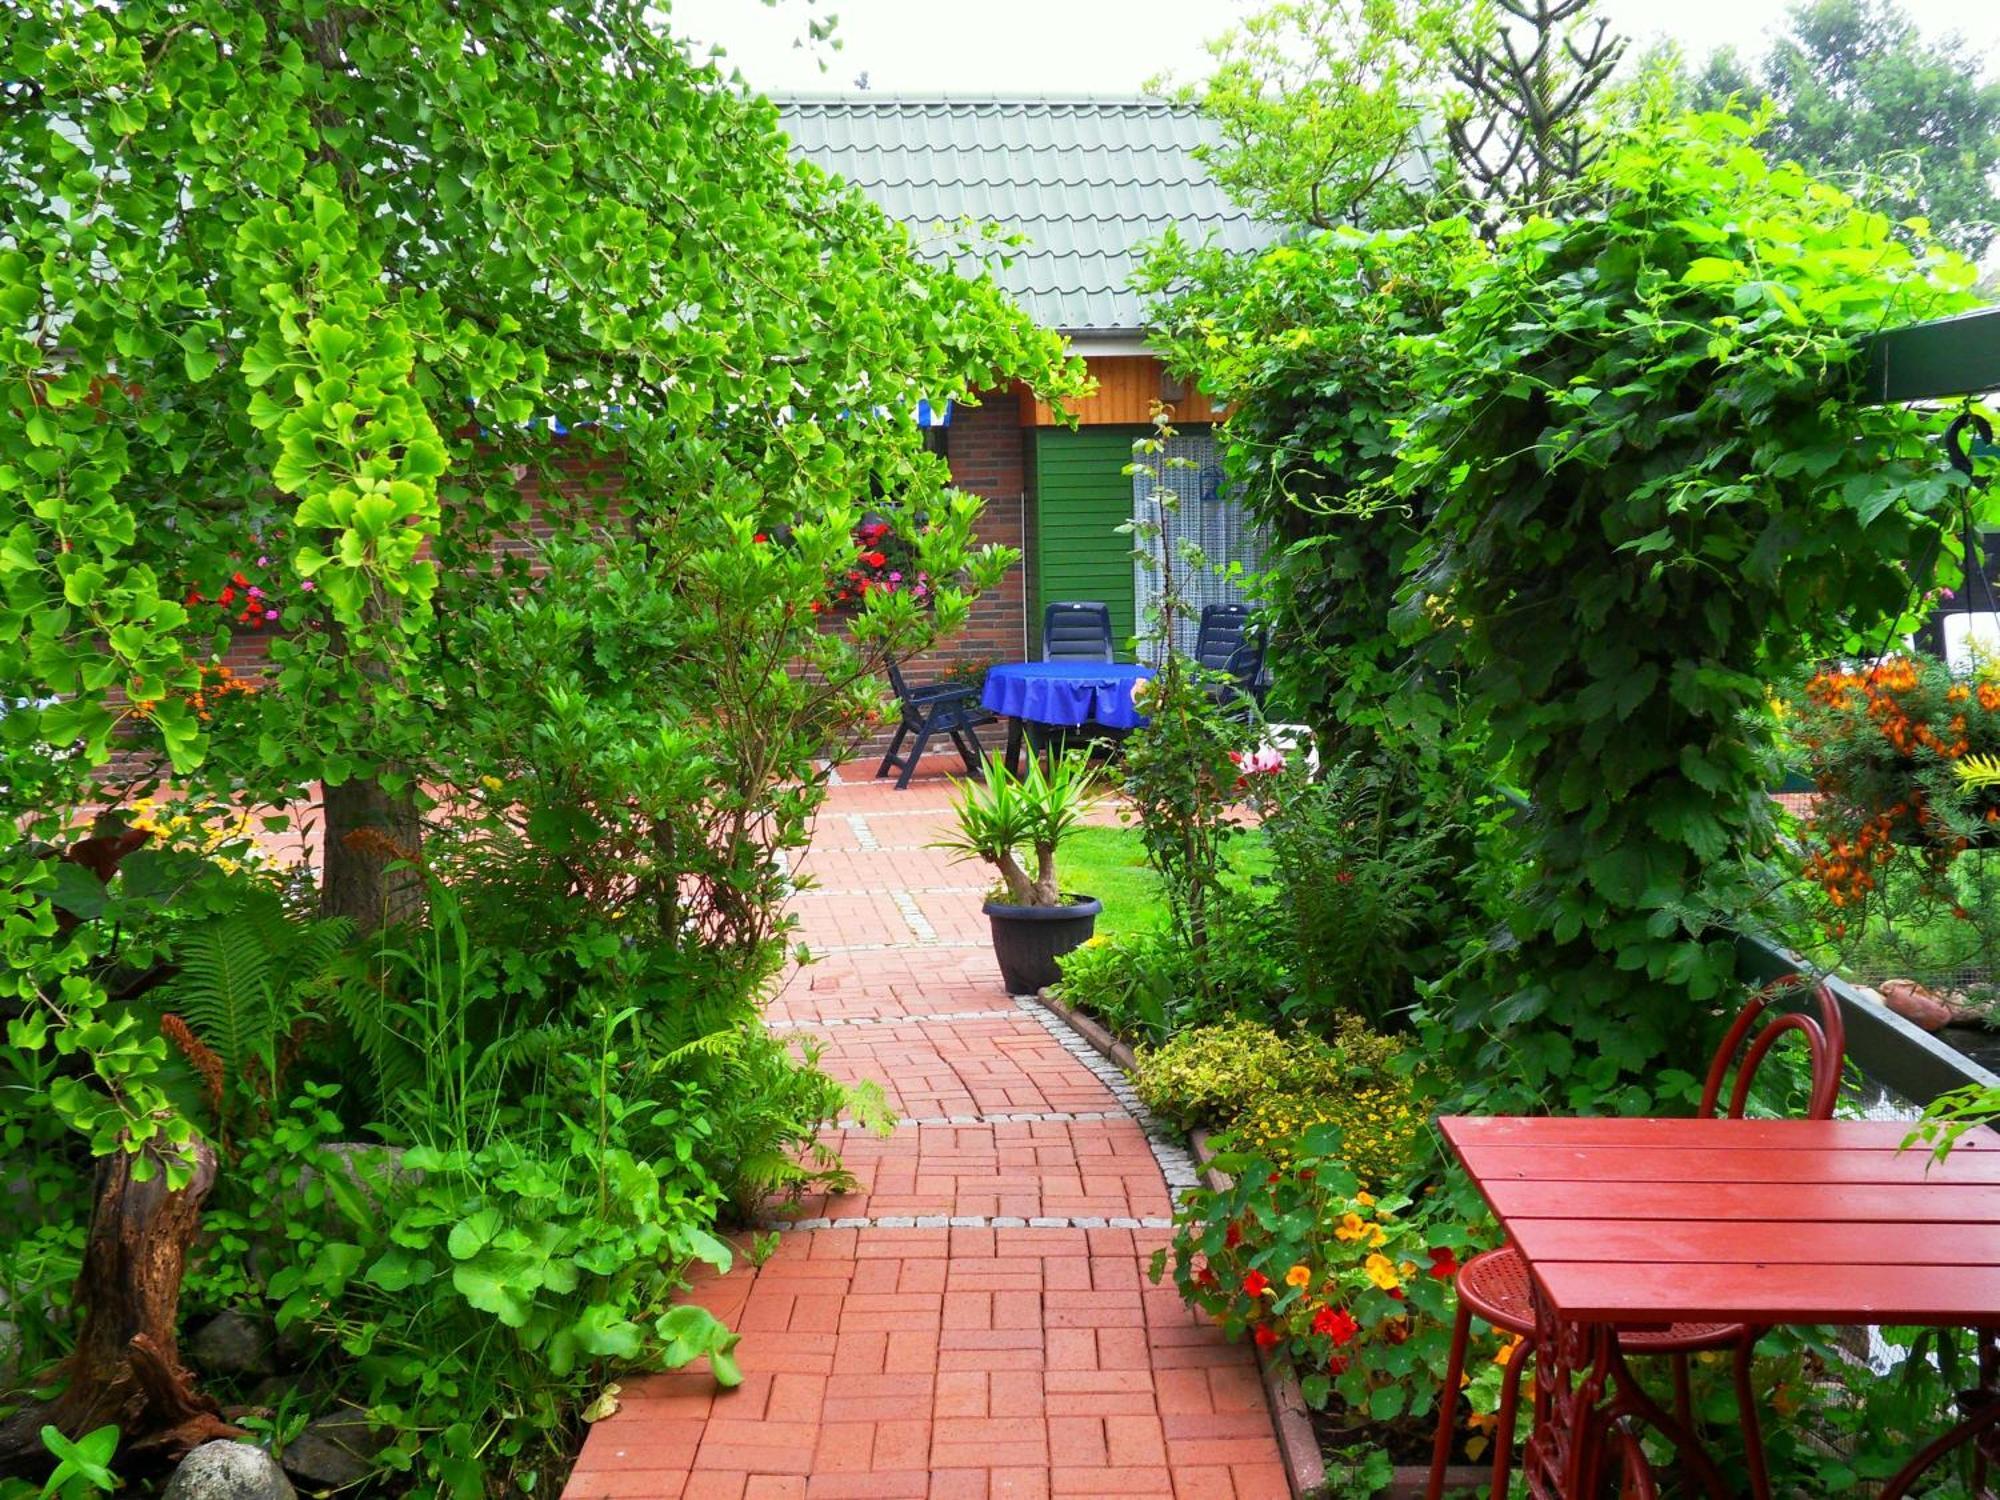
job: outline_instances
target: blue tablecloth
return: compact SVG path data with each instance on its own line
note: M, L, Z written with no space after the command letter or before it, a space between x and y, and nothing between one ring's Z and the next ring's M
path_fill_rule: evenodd
M1132 664L1052 661L995 665L989 671L981 701L985 708L999 714L1038 724L1076 727L1093 722L1110 728L1131 729L1144 725L1148 719L1133 706L1132 689L1137 682L1153 678L1154 668Z

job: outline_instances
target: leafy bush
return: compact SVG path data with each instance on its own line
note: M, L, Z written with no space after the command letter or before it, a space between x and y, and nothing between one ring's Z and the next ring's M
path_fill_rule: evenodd
M1344 1014L1357 1014L1378 1029L1402 1024L1416 1000L1416 980L1439 972L1447 960L1446 947L1466 918L1466 898L1460 887L1461 869L1471 856L1467 831L1448 802L1418 796L1415 767L1378 752L1371 761L1355 754L1310 774L1299 758L1258 795L1266 810L1263 826L1283 896L1273 904L1272 927L1291 970L1294 988L1284 1005L1285 1014L1311 1026L1330 1026Z
M1461 1254L1490 1241L1491 1232L1475 1192L1461 1182L1421 1199L1405 1192L1370 1195L1344 1163L1348 1148L1338 1127L1317 1124L1290 1141L1291 1164L1281 1169L1254 1153L1225 1153L1216 1164L1235 1179L1224 1191L1195 1190L1179 1209L1171 1256L1174 1279L1185 1299L1215 1317L1231 1337L1251 1336L1259 1347L1285 1354L1297 1369L1304 1396L1318 1408L1337 1395L1349 1410L1412 1428L1433 1407L1446 1362L1452 1318L1452 1282ZM1498 1372L1475 1379L1470 1394L1474 1409L1492 1410L1497 1401ZM1169 1258L1165 1249L1154 1257L1152 1276L1160 1280Z
M1094 938L1061 959L1060 997L1126 1038L1160 1041L1190 1028L1214 1023L1230 1015L1274 1018L1289 986L1288 974L1268 944L1257 940L1246 903L1232 899L1223 909L1246 912L1242 919L1231 918L1212 936L1207 969L1214 982L1206 994L1198 982L1194 958L1172 933L1155 931Z
M1222 1138L1228 1149L1269 1161L1282 1169L1294 1165L1299 1141L1316 1127L1331 1126L1340 1131L1340 1158L1361 1184L1378 1188L1406 1177L1424 1155L1429 1124L1428 1112L1401 1080L1334 1086L1301 1086L1257 1092L1234 1118Z
M1340 1128L1349 1167L1362 1181L1377 1184L1401 1179L1416 1161L1426 1137L1427 1117L1411 1083L1407 1043L1369 1030L1357 1017L1344 1016L1331 1043L1306 1034L1288 1037L1250 1021L1195 1027L1178 1034L1161 1047L1140 1051L1133 1087L1151 1111L1184 1127L1223 1127L1231 1149L1264 1156L1284 1164L1309 1126L1331 1124Z

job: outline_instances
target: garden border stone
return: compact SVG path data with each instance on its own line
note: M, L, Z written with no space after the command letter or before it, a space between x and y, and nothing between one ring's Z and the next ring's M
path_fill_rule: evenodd
M1303 1395L1288 1357L1257 1348L1256 1357L1293 1500L1309 1500L1320 1493L1326 1482L1326 1471ZM1137 1065L1134 1050L1094 1019L1069 1006L1045 989L1032 998L1108 1061L1129 1074ZM1197 1128L1188 1134L1188 1147L1200 1177L1213 1189L1225 1191L1231 1179L1214 1167L1207 1129ZM1387 1494L1388 1500L1422 1500L1428 1481L1428 1468L1418 1465L1397 1465ZM1481 1488L1489 1477L1484 1467L1454 1466L1446 1469L1445 1492ZM1140 1104L1135 1109L1151 1135L1156 1123ZM1119 1090L1122 1099L1129 1088L1129 1082Z

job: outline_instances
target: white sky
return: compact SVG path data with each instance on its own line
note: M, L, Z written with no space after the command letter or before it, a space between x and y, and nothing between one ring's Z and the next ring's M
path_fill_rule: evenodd
M727 50L730 62L760 91L850 91L863 71L875 91L907 93L1133 93L1162 71L1191 78L1204 72L1204 40L1228 27L1244 8L1243 0L1004 0L958 5L949 0L781 0L773 7L756 0L671 0L675 30ZM1668 34L1696 58L1725 43L1754 55L1789 8L1785 0L1602 0L1602 14L1640 43ZM1930 33L1957 31L1992 70L2000 60L2000 5L1991 0L1904 0L1904 8ZM798 47L811 19L834 15L841 51Z

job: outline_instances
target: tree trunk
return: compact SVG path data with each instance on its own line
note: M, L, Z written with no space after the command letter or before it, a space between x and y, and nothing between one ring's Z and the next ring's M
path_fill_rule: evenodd
M390 797L377 781L357 779L323 788L324 826L321 902L324 915L347 917L361 934L417 915L421 908L422 882L420 872L413 868L389 870L391 864L414 865L421 853L421 823L414 804L408 797Z
M216 1157L206 1143L195 1143L195 1174L184 1187L173 1191L156 1156L153 1176L141 1183L132 1174L138 1156L121 1150L100 1159L95 1176L95 1202L75 1298L84 1318L77 1346L63 1366L63 1392L51 1401L26 1408L0 1427L0 1476L43 1472L53 1463L38 1435L47 1424L73 1439L106 1425L117 1425L125 1435L119 1447L120 1468L173 1461L204 1441L243 1434L223 1420L215 1403L195 1389L193 1375L179 1363L177 1345L178 1302L187 1251L197 1231L201 1206L216 1179Z

